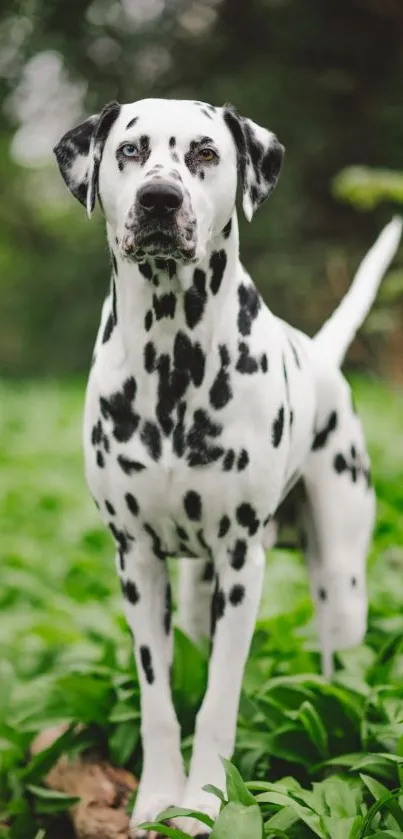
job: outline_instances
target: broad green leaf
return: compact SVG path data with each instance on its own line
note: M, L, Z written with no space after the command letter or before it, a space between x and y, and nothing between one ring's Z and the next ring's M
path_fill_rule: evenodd
M326 729L319 715L310 701L304 701L301 707L298 716L301 720L306 730L319 753L323 758L327 757L329 750L328 738Z
M203 787L203 790L215 796L220 800L222 804L226 804L228 802L227 801L223 792L217 787L214 785L208 784Z
M292 807L284 806L284 807L265 821L265 828L272 830L277 830L284 831L291 827L299 818Z
M253 806L245 806L237 802L230 802L221 812L215 824L211 834L211 839L262 839L263 831L263 825L262 816L259 808L256 804Z
M291 796L291 794L286 794L275 791L271 792L266 792L261 794L256 797L257 802L261 804L265 803L278 805L282 807L290 807L295 813L298 818L302 821L321 839L328 839L326 832L325 832L319 815L307 807L302 805Z
M344 779L337 776L332 776L320 784L314 786L320 786L323 793L324 798L329 814L341 819L344 818L355 817L360 810L362 799L361 787L357 779Z
M140 739L140 731L138 722L130 721L117 724L109 739L109 750L112 761L118 765L125 765L133 753Z
M157 821L161 822L175 819L179 817L191 817L203 823L211 828L214 823L210 817L203 812L179 807L169 807L157 815Z
M255 798L248 789L239 772L231 762L223 758L222 762L224 766L226 775L226 780L227 794L229 801L238 802L246 806L254 806L256 802Z
M322 816L323 823L326 830L326 835L334 839L352 839L352 832L356 824L357 824L356 817L348 817L340 818L331 815L331 816Z

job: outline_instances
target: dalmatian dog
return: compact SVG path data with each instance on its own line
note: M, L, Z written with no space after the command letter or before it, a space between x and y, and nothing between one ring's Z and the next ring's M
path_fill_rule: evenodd
M346 350L367 313L383 275L398 246L402 222L393 219L367 255L345 299L313 340L280 320L266 307L239 258L236 194L239 186L247 220L275 188L285 151L274 134L237 113L231 106L217 107L200 102L149 99L123 105L113 102L62 137L54 152L66 184L91 215L97 200L105 217L112 272L110 292L104 304L86 395L84 434L86 481L116 544L116 563L141 686L143 771L131 823L131 836L145 836L141 826L169 805L201 810L215 819L220 802L203 788L206 784L225 786L222 758L233 753L242 678L257 615L265 568L265 549L276 541L277 517L290 497L303 541L316 609L325 672L330 674L333 651L362 641L366 627L365 560L374 523L375 503L362 428L340 368ZM171 590L166 559L172 556L180 558L179 621L194 640L210 633L211 653L206 693L197 718L192 759L186 778L180 747L180 730L169 690L172 655ZM200 822L181 818L178 825L195 837L210 833Z

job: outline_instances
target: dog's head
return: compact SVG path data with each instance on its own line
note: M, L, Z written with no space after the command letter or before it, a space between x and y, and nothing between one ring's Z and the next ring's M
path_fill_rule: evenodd
M199 102L150 99L124 105L111 102L104 109L64 135L54 150L63 178L72 192L91 214L98 198L122 256L141 262L149 256L170 257L182 263L197 262L204 257L211 239L224 229L234 210L238 180L243 193L243 207L249 221L254 211L270 194L277 182L284 150L274 134L237 114L231 106L219 108Z

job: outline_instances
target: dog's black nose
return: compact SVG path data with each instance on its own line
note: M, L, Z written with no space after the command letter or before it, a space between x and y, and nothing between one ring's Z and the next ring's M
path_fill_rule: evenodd
M145 212L158 216L161 216L172 213L180 208L183 202L183 195L182 191L178 185L172 183L160 181L154 181L143 185L138 192L138 200L141 207Z

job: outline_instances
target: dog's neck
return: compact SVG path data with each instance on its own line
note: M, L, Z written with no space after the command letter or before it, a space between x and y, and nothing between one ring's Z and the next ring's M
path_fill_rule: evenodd
M140 265L119 256L111 228L107 230L113 265L113 282L115 287L117 327L121 335L126 350L138 346L142 334L149 332L155 342L161 344L181 328L192 331L203 344L210 344L220 325L229 313L229 301L237 296L237 279L242 269L239 259L239 240L237 216L234 210L231 220L209 244L204 257L198 264L181 265L168 258L151 258Z

